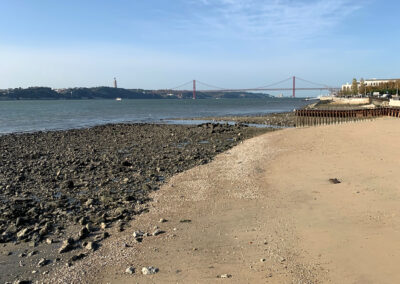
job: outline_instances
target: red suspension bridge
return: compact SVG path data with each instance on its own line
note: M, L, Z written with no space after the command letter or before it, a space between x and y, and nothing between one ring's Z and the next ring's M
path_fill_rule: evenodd
M337 92L340 88L318 83L303 79L299 77L293 76L278 82L273 83L268 85L252 88L242 88L238 89L217 87L197 80L193 80L173 88L167 89L164 91L171 92L193 92L193 99L196 99L196 93L199 92L205 93L220 92L250 92L273 91L292 91L292 97L295 98L296 96L296 91L318 91L327 90L331 92ZM296 80L297 80L312 86L310 87L296 87ZM288 82L292 82L290 87L277 87L277 86ZM198 89L197 86L200 85L208 89ZM189 89L181 89L188 86L189 86L189 85L193 88Z

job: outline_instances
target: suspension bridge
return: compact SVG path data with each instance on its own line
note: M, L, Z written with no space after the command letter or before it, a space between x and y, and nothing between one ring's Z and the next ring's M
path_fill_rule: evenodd
M176 92L182 93L187 92L193 92L193 99L196 99L196 93L199 92L205 93L222 92L250 92L273 91L292 91L292 97L295 98L297 91L320 91L327 90L331 92L337 92L341 88L325 85L327 84L316 83L299 77L293 76L277 82L263 86L256 87L252 88L241 88L237 89L231 88L225 88L216 86L196 80L193 80L172 88L166 89L164 91L173 93ZM306 83L310 86L306 87L297 87L297 80L302 83ZM286 84L290 82L292 86L281 87L277 87L280 85ZM203 89L197 87L200 85ZM190 85L190 89L186 88Z

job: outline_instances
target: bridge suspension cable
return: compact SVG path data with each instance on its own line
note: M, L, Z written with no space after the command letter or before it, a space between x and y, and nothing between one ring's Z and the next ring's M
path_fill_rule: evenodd
M217 89L221 90L225 90L228 88L224 88L216 86L202 82L198 80L195 81L200 84L208 87Z
M253 89L260 89L269 88L269 87L277 85L283 83L292 79L292 77L289 77L289 78L282 80L278 82L273 83L265 86L261 86Z
M297 79L304 82L312 84L318 86L322 86L326 88L330 88L330 86L324 84L316 83L305 79L299 78L301 77L296 77L296 79Z
M192 80L176 87L170 88L166 90L175 90L180 88L186 85L192 84Z

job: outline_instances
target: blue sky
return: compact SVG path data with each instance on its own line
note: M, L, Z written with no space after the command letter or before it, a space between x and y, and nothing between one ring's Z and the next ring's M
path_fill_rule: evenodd
M400 77L397 67L400 63L398 47L400 43L399 17L400 1L348 0L185 0L80 0L0 0L1 13L0 22L0 88L38 86L62 87L111 85L113 77L117 77L120 86L127 88L169 88L194 79L223 87L236 88L266 85L294 75L310 80L336 86L357 77Z

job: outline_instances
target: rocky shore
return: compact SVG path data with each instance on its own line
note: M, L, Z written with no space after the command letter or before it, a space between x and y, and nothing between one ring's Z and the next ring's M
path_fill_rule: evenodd
M250 124L261 124L273 126L278 127L295 127L296 125L295 123L296 121L294 112L286 112L282 113L275 113L258 115L244 116L233 116L215 117L197 118L193 118L193 120L202 120L223 121L231 121L239 123Z
M146 203L149 199L149 193L158 189L163 182L173 175L198 165L207 163L216 155L234 146L244 139L269 131L271 129L258 129L241 125L207 124L195 126L138 124L116 124L99 126L87 129L19 134L0 136L0 261L1 267L0 282L20 280L31 281L37 279L39 274L45 274L54 266L63 264L72 265L76 261L84 257L101 245L101 241L110 235L110 228L122 231L127 223L136 215L147 211Z

